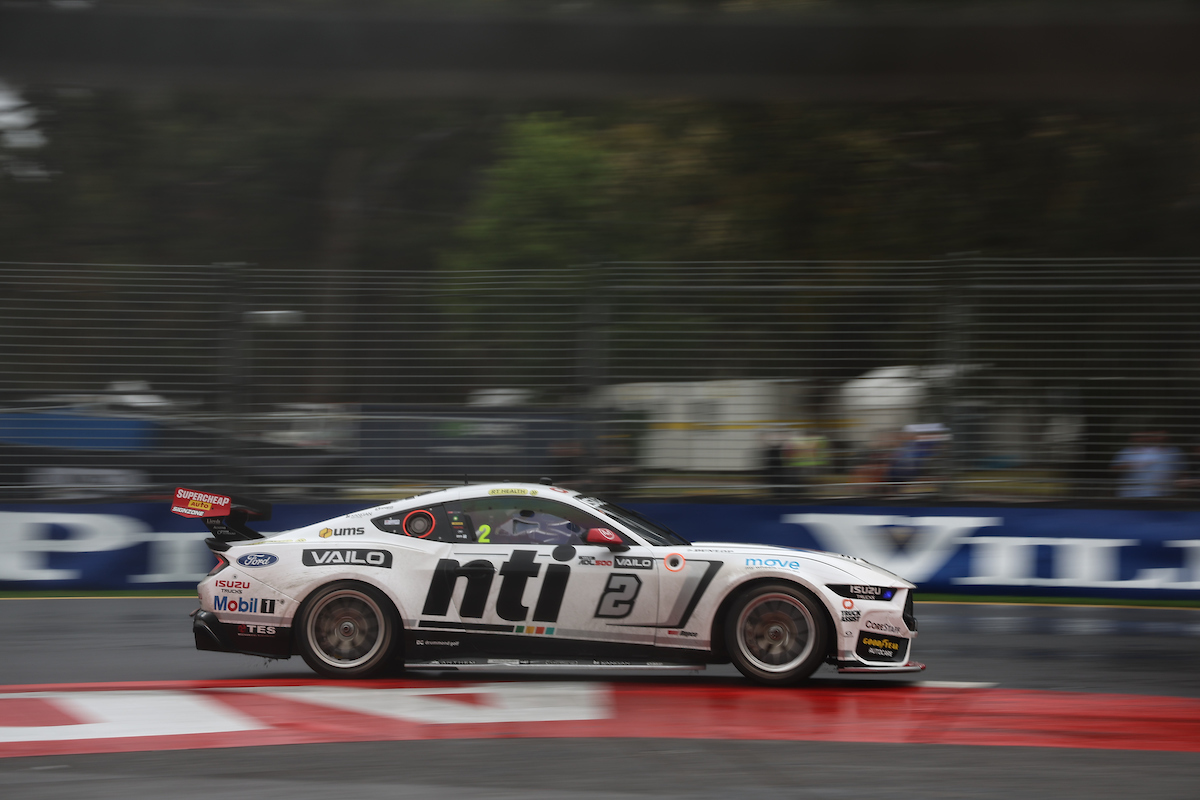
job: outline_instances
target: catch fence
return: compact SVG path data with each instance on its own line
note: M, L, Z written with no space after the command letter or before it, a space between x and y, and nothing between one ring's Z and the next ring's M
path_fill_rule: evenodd
M44 264L0 262L0 368L5 376L0 406L0 491L7 500L152 498L186 482L275 498L367 499L475 480L552 478L559 484L624 498L714 497L791 502L950 502L1185 503L1200 495L1200 426L1193 408L1200 389L1200 259L993 259L970 257L920 261L664 262L587 264L551 270L410 270L391 265L324 270L257 265Z

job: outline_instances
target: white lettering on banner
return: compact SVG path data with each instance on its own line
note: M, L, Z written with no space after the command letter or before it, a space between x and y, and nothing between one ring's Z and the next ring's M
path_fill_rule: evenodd
M933 577L959 548L964 538L979 528L1002 525L1004 519L996 517L956 517L946 516L908 517L889 515L870 515L813 513L783 515L781 522L806 526L824 549L859 557L893 572L914 583L926 582ZM912 537L904 549L896 549L878 533L878 529L889 526L904 526L912 529Z
M269 725L201 695L175 691L119 691L43 692L0 694L0 711L4 703L13 700L43 700L79 723L41 726L0 726L0 742L67 741L71 740L241 732L265 729Z
M954 584L1096 588L1159 589L1200 589L1200 540L1164 541L1165 546L1185 548L1187 566L1182 569L1143 569L1130 580L1120 580L1119 548L1139 545L1137 539L1099 539L1036 537L965 537L961 543L971 545L970 576L951 579ZM1037 553L1040 546L1052 548L1054 577L1037 577Z
M1163 542L1165 546L1184 549L1185 565L1181 581L1192 584L1194 588L1200 588L1200 540L1175 540Z
M49 581L72 580L80 577L79 571L47 568L48 554L98 552L124 549L138 543L140 534L149 529L146 524L134 518L114 515L0 512L0 551L5 555L0 560L0 581ZM46 537L53 527L63 528L68 534L68 538L52 539Z
M214 690L259 695L367 714L434 724L526 722L602 719L612 716L611 701L607 687L587 682L525 682L516 684L508 683L473 684L467 687L374 689L316 686L246 687ZM457 694L470 695L487 694L487 704L465 703L450 699Z
M148 574L129 576L130 583L154 584L159 583L184 583L197 582L202 579L215 563L214 557L203 541L206 534L202 533L149 533L140 538L149 543Z
M5 554L0 560L0 581L72 581L82 577L77 569L52 569L47 566L50 553L95 553L126 549L148 542L148 574L129 576L129 582L148 584L199 581L213 565L213 559L203 541L205 532L168 533L150 532L147 524L137 518L121 515L83 514L44 512L0 512L0 551ZM63 529L68 538L56 539L48 538L54 528Z

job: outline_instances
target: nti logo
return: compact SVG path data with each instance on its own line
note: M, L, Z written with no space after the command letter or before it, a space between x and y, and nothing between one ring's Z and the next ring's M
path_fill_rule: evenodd
M426 616L444 616L448 614L454 588L459 578L466 578L466 586L459 608L461 616L467 618L480 618L484 616L487 599L496 571L492 563L481 559L462 564L452 559L441 559L436 566L422 612ZM517 550L500 567L501 585L496 601L496 612L500 618L511 621L524 621L529 614L529 609L522 601L527 581L539 576L541 565L534 563L536 551ZM548 564L533 612L533 621L556 622L563 599L571 567L562 564Z
M271 614L275 613L277 601L273 599L245 598L218 596L214 598L214 610L221 612L256 613Z

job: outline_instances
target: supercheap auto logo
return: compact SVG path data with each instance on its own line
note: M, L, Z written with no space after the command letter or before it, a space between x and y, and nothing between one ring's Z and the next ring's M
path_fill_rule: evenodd
M200 517L209 516L223 516L229 514L232 504L232 499L226 496L218 495L177 487L171 511L182 516Z

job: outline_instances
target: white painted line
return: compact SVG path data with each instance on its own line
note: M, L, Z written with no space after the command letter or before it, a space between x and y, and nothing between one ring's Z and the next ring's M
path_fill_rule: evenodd
M0 726L0 743L92 739L222 733L237 733L268 728L261 721L189 692L153 690L147 691L41 692L0 695L0 703L19 698L47 700L69 716L82 721L78 724L39 726ZM231 740L231 746L242 742Z
M320 686L244 687L215 690L226 692L250 693L285 700L299 701L357 713L432 724L528 722L605 719L612 716L610 695L607 685L587 682L524 682L477 684L465 687L369 689ZM481 702L453 699L454 695L482 695Z

